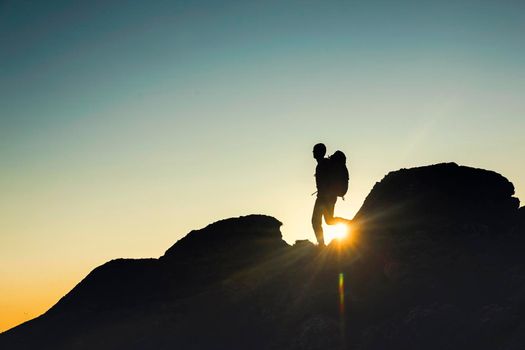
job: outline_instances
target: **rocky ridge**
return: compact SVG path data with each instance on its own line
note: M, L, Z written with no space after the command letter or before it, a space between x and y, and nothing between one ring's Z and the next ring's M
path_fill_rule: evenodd
M223 220L191 232L172 246L160 259L117 259L98 267L44 315L0 335L0 348L5 349L226 349L379 349L392 348L415 349L520 349L525 339L525 264L522 257L525 240L525 217L509 181L497 173L448 163L393 172L376 184L357 215L353 236L347 242L334 242L324 251L305 241L289 246L282 240L279 221L269 216L253 215Z

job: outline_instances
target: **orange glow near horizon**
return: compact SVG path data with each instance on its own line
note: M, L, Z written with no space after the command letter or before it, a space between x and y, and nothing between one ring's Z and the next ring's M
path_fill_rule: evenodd
M20 324L35 318L46 312L81 281L92 269L91 264L80 264L68 266L45 264L40 263L38 271L34 271L27 269L24 274L17 272L2 271L0 283L0 333L8 330Z
M41 289L41 284L36 282L28 283L21 285L21 283L14 283L8 290L2 290L4 299L0 300L0 333L8 330L29 320L33 319L46 312L52 306L57 303L59 299L72 289L74 285L68 277L67 279L54 281L55 286L45 289Z

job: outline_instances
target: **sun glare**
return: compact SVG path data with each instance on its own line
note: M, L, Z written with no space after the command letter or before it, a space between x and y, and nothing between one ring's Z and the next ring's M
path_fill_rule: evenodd
M337 239L344 239L348 237L350 229L348 225L341 223L340 224L332 225L325 225L323 228L325 241L328 245L332 240Z

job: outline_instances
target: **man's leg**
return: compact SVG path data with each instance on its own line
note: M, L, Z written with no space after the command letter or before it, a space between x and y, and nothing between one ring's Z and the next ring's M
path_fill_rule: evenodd
M311 222L312 220L312 225L316 238L318 242L319 246L324 246L324 238L322 224L322 219L324 208L324 204L322 200L318 197L317 197L315 202Z
M334 210L337 197L330 197L324 199L323 215L326 223L328 225L334 225L338 223L338 219L334 217Z
M337 197L331 197L327 199L326 198L324 209L325 209L323 213L325 220L326 224L330 225L334 225L340 223L346 224L350 224L351 220L339 217L334 217L335 204L337 200Z

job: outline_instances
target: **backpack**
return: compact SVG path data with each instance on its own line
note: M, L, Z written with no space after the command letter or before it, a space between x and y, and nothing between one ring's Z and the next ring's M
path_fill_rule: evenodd
M340 197L344 197L348 190L349 179L349 175L348 170L346 166L346 157L343 152L338 150L333 155L329 157L330 163L330 180L331 186L330 186L335 194Z

